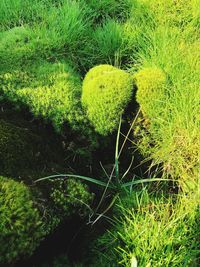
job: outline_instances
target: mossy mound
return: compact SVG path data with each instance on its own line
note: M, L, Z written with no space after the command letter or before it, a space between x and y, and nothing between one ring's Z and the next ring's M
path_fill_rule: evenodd
M155 108L158 104L162 102L165 93L166 79L166 75L161 69L154 67L151 68L145 68L141 70L134 75L135 82L137 87L136 99L137 101L140 105L143 115L151 118L152 117L157 113L159 109Z
M11 68L13 69L28 60L32 57L35 51L33 41L35 37L30 28L21 26L22 27L16 27L9 29L11 30L5 31L0 33L0 70L6 71L4 70Z
M43 229L46 236L52 233L58 226L64 222L67 222L75 218L75 220L78 218L82 219L87 216L88 216L91 211L91 207L94 196L94 194L89 191L89 187L85 184L76 179L73 179L66 176L66 179L60 178L45 181L42 183L41 181L36 183L36 187L34 187L34 193L37 198L37 204L40 209L41 214L46 214L42 217Z
M18 91L17 94L22 102L30 107L35 116L40 116L48 120L52 121L55 128L60 128L65 121L69 122L71 126L76 128L76 122L82 118L80 107L78 104L80 98L81 86L80 78L73 71L68 65L61 63L49 64L51 63L45 63L44 65L40 66L36 73L35 82L37 81L37 84L31 84L30 87L24 88ZM39 83L38 80L38 75L39 77Z
M39 167L43 161L43 154L39 151L42 151L42 142L38 136L33 134L27 129L16 126L11 123L7 122L3 120L0 120L0 166L1 174L8 175L14 177L18 177L29 171L27 170L34 170L37 165L39 170Z
M40 61L30 66L24 67L17 70L3 73L0 76L1 85L0 90L5 98L5 95L10 101L18 103L18 105L24 105L28 107L36 117L42 117L47 121L51 121L56 129L60 129L64 122L68 122L71 128L76 129L74 130L80 129L80 124L84 125L87 120L82 111L80 102L81 94L81 82L80 78L70 66L64 63L51 63L44 61Z
M133 87L133 81L130 75L124 71L110 65L100 65L91 69L87 74L83 82L82 101L83 106L86 110L88 118L94 127L96 131L102 135L107 135L112 132L117 128L119 123L120 117L123 113L128 103L131 99Z
M14 262L20 257L26 256L31 254L38 245L43 237L44 233L42 229L42 224L40 216L38 210L34 206L34 202L32 198L31 194L27 186L22 183L17 182L11 179L0 177L0 245L0 263L3 264Z
M88 214L89 210L88 209L93 199L93 194L90 193L89 190L88 186L82 183L78 180L72 179L73 178L69 178L66 180L61 179L56 181L52 184L53 186L50 191L50 198L57 211L62 217L65 216L72 216L73 214L77 214L81 215Z

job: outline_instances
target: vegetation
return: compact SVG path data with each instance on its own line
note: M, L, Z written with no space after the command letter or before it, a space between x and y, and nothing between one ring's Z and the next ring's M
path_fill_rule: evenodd
M38 210L34 206L34 202L30 192L29 188L22 183L18 182L8 178L0 177L0 219L0 241L1 245L0 252L0 263L12 262L21 257L25 255L30 255L38 245L43 237L44 233L42 229L42 222Z
M96 248L100 253L100 258L101 266L106 266L106 262L110 266L131 266L131 261L136 261L139 266L199 266L196 260L199 256L199 250L196 249L199 245L196 235L196 232L199 226L198 220L199 216L198 206L199 204L199 196L197 195L190 197L181 195L174 199L170 196L159 196L156 194L151 195L145 190L140 192L128 193L120 200L116 212L122 216L116 218L116 224L114 229L100 238L96 244Z
M0 120L0 162L1 174L8 175L15 177L22 175L25 171L33 168L41 162L41 156L37 155L40 144L41 146L41 141L37 136L32 134L26 130L3 120Z
M0 265L5 266L76 266L123 266L130 267L171 266L200 266L199 210L200 122L199 110L200 96L200 0L45 0L0 0ZM54 247L62 242L56 240L56 236L64 236L67 228L71 234L67 241L59 251L51 250L52 242ZM44 254L42 247L47 243L48 257L40 262L34 263L38 253ZM72 250L76 251L74 260ZM115 151L114 165L112 159Z
M90 205L93 197L91 196L93 195L88 192L88 187L75 179L70 178L65 181L62 180L58 181L59 183L51 189L50 197L52 200L54 205L59 211L62 217L64 216L68 216L74 213L80 213L84 214L84 211L87 215L88 214L88 210L86 209L90 209Z
M131 77L127 73L112 66L106 65L100 65L95 67L88 72L83 82L82 103L86 110L88 118L94 126L96 131L103 135L106 135L110 133L118 127L120 117L131 98L133 87L133 83Z
M164 105L165 91L166 79L165 75L161 70L154 68L147 68L142 70L141 70L135 74L135 82L137 86L137 94L136 98L139 103L144 116L146 115L152 119L156 116L154 112L156 105Z

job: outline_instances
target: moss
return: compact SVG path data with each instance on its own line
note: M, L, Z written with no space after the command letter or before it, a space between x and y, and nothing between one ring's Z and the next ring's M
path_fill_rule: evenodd
M9 115L5 109L1 116L5 119L0 119L0 171L1 175L10 176L30 183L34 180L38 178L52 173L52 169L62 173L65 169L65 164L63 159L66 155L61 142L57 135L40 125L33 124L31 121L27 123L22 117L20 117L17 111L11 109ZM71 154L68 151L68 156Z
M37 165L41 158L38 153L40 148L40 144L39 140L37 136L33 135L26 129L21 128L14 125L3 120L0 120L0 169L2 174L9 175L14 176L14 177L22 175L27 169L34 169Z
M70 67L66 65L61 63L55 64L45 63L41 66L40 66L36 73L35 81L37 84L32 83L29 87L19 90L17 94L22 102L30 107L35 116L40 116L48 120L52 121L56 128L60 128L63 123L67 121L71 124L72 128L75 127L76 122L83 116L81 113L80 106L78 105L81 88L81 83L79 77L74 73Z
M87 116L97 132L103 135L106 135L112 132L117 128L119 123L120 117L124 111L128 103L131 99L133 87L133 83L132 79L130 75L124 71L114 67L110 65L100 65L91 69L87 74L83 82L82 103L87 112Z
M35 50L34 46L33 41L35 37L31 29L30 28L21 26L22 27L16 27L9 29L11 30L5 31L0 33L0 70L13 69L21 64L24 64L24 61L30 59L34 54Z
M55 182L53 188L52 188L50 193L50 197L54 204L57 211L63 216L70 216L73 214L77 214L82 215L87 214L89 210L88 209L91 203L93 198L93 194L90 193L87 186L79 181L74 179L70 179L64 180L59 180Z
M165 91L166 81L166 75L158 68L155 67L151 68L145 68L141 70L134 75L134 77L137 87L136 99L137 101L140 105L141 110L143 114L144 115L148 117L152 117L156 115L156 111L160 110L155 108L156 105L162 102Z
M39 214L38 210L34 207L34 203L29 190L23 183L20 183L8 178L0 177L0 245L0 264L8 263L16 261L20 257L31 254L40 242L44 234L41 226L42 224Z
M11 101L17 103L19 106L24 105L28 107L36 117L42 117L47 121L51 121L56 129L60 130L64 122L68 123L70 127L76 130L84 130L88 132L87 125L88 124L87 119L81 107L81 81L79 75L68 65L64 63L51 63L44 61L39 61L30 66L24 67L17 70L5 72L0 75L1 84L0 89L1 93Z

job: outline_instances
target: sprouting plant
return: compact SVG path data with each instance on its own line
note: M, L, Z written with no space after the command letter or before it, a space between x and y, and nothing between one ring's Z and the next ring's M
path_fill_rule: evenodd
M105 217L106 212L111 209L119 195L123 193L128 187L131 191L134 186L140 184L152 182L165 181L169 181L169 179L159 178L149 178L143 179L139 177L134 174L132 177L131 181L127 182L123 182L124 178L129 174L131 167L133 163L133 157L130 164L126 171L122 175L120 172L120 166L119 159L121 155L127 140L129 140L129 136L134 125L136 121L140 111L139 111L133 121L126 135L120 148L119 145L121 130L121 117L120 120L119 126L117 134L115 150L115 162L113 166L112 170L109 175L101 163L101 166L107 179L107 182L102 181L99 179L80 175L72 174L61 174L53 175L37 179L35 182L37 183L43 181L56 178L64 178L62 179L70 178L74 178L93 183L104 188L102 195L98 204L96 208L89 217L89 221L92 225L98 221L101 217ZM103 212L99 213L99 211L108 190L109 190L113 193L113 197L107 208Z

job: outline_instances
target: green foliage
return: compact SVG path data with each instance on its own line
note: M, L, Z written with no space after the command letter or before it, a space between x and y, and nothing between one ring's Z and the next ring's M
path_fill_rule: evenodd
M0 5L0 17L2 16L2 22L3 26L8 27L8 30L1 33L0 58L3 54L3 58L9 58L10 61L7 62L7 66L14 63L16 65L15 58L20 58L22 63L27 64L26 60L32 57L39 59L40 58L48 59L53 58L67 58L76 63L80 63L83 56L84 50L87 40L87 32L89 25L86 17L85 16L85 4L82 4L78 1L69 0L65 1L61 0L56 3L51 1L33 0L31 6L29 1L24 1L20 0L14 1L11 0L7 1L3 1Z
M90 40L87 44L85 53L89 59L87 63L87 68L88 66L92 67L99 64L109 64L117 66L123 66L135 62L137 55L137 51L144 45L146 36L144 35L148 29L144 27L146 26L146 21L149 20L149 24L151 24L151 17L144 8L143 5L136 4L136 1L132 8L131 16L128 20L123 23L118 21L115 19L109 19L105 21L100 25L97 26L93 31L89 32Z
M85 5L81 4L80 1L74 1L69 0L65 1L61 1L62 3L56 6L53 5L49 8L42 21L35 26L35 31L38 36L38 40L36 44L43 52L48 58L54 55L58 57L65 57L70 58L73 62L77 63L76 61L80 62L84 48L86 44L87 38L86 38L89 25L85 16Z
M35 49L33 45L33 41L36 37L32 32L30 28L28 27L20 26L22 27L15 27L1 33L0 34L0 71L4 71L4 72L8 69L14 69L21 64L23 64L26 60L26 64L29 59L34 56Z
M35 116L39 116L52 122L56 129L59 129L66 120L74 129L82 128L81 121L83 123L87 121L81 109L80 99L81 91L81 81L77 74L67 65L63 63L56 63L52 64L47 62L39 62L24 70L9 72L1 74L0 78L2 82L0 90L11 100L28 106Z
M74 179L70 178L66 180L57 180L53 182L53 186L51 190L50 197L54 204L56 208L62 216L71 216L71 215L76 213L77 214L83 215L86 213L88 213L88 209L90 209L90 205L92 201L93 197L93 196L89 191L87 186L79 181L78 181Z
M83 115L81 113L80 106L78 105L80 96L81 86L80 80L78 76L73 73L72 69L65 64L61 63L50 64L45 62L43 65L38 65L35 75L35 85L32 81L31 87L23 88L17 91L17 96L19 97L20 101L29 106L33 113L37 116L41 116L46 119L52 121L55 127L59 129L65 120L72 124L80 119L81 121ZM72 127L76 127L75 123Z
M166 82L162 89L164 94L158 93L154 102L144 103L145 99L142 99L142 92L140 97L141 90L139 88L137 97L144 115L149 118L149 124L145 125L147 131L143 135L144 144L149 143L141 148L146 156L148 154L153 161L152 165L162 164L162 170L164 174L175 179L179 178L181 187L185 190L192 189L198 181L199 155L199 150L198 148L200 140L199 131L199 116L197 116L199 107L199 87L200 83L199 76L199 51L198 46L199 40L198 27L195 23L194 14L194 1L180 1L158 1L153 0L144 2L152 15L154 24L148 24L149 31L147 32L146 41L142 48L137 53L137 57L140 61L140 66L136 68L141 70L156 68L161 70L166 76ZM144 83L143 78L140 83Z
M122 47L123 37L123 30L122 25L113 20L108 20L102 25L97 27L94 32L91 33L91 41L88 45L88 53L90 56L91 63L89 64L92 66L105 63L113 64L114 65L115 63L120 64L121 58Z
M27 22L32 23L40 19L41 15L41 14L46 8L43 1L41 0L31 0L31 5L29 0L2 0L0 3L0 28L3 29L11 28L16 26L20 26L26 24ZM48 0L44 2L50 2Z
M16 261L20 257L31 254L40 242L44 234L41 225L41 219L37 210L34 206L34 203L29 190L23 183L20 183L13 180L2 177L0 177L0 245L0 263L4 264Z
M145 191L141 192L135 192L121 200L118 208L121 217L117 216L114 228L99 239L97 243L97 252L98 257L108 259L107 267L109 265L109 259L115 260L115 266L130 266L132 258L136 258L138 265L142 267L151 266L193 266L198 266L196 261L200 252L200 244L195 231L199 224L197 220L199 215L198 206L200 202L194 200L200 197L197 193L195 196L178 196L176 202L172 197L156 196L151 196Z
M132 79L130 75L124 71L109 65L100 65L91 69L87 74L83 82L82 103L87 112L87 116L95 128L97 132L103 135L107 135L117 128L119 123L120 117L124 111L128 103L131 99L133 87L133 83Z
M100 0L102 1L96 0L84 0L87 4L91 10L94 22L96 23L100 23L104 20L108 19L109 18L115 18L119 20L125 20L129 15L130 10L132 5L132 1L130 0Z
M42 158L36 156L39 150L39 146L41 149L41 142L38 142L38 137L30 134L30 132L22 128L16 126L3 120L0 120L0 166L1 174L10 175L14 177L21 176L25 172L30 169L35 167Z
M134 75L135 82L137 87L137 90L136 99L140 105L142 111L145 116L152 118L157 115L158 115L158 108L155 108L155 106L160 104L161 105L165 104L162 101L165 95L166 77L162 70L159 69L155 67L153 68L146 68L141 70Z

